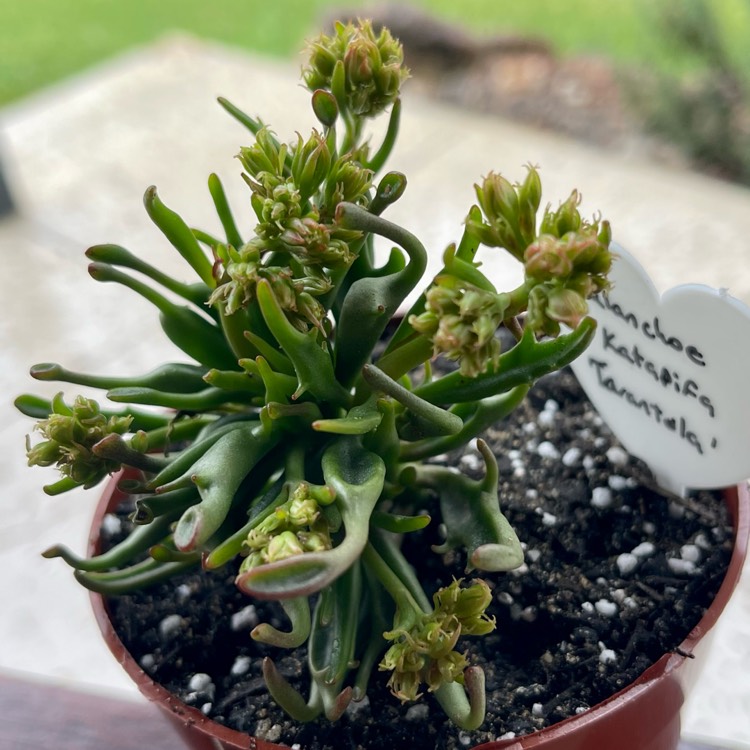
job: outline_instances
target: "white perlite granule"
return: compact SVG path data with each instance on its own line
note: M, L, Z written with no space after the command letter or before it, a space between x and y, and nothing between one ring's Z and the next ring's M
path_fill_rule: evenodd
M190 690L198 692L205 691L214 686L213 685L211 677L205 673L195 673L190 678L188 686Z
M631 550L632 554L640 558L646 558L652 556L655 552L655 545L650 542L642 542Z
M689 562L696 563L700 562L701 556L701 550L696 544L686 544L681 547L680 554L682 559Z
M607 480L609 487L616 492L621 491L627 488L629 484L628 479L622 476L618 475L610 475Z
M605 664L611 664L617 662L617 656L615 650L605 648L601 650L599 658L600 663Z
M247 605L247 606L233 614L230 621L231 629L236 632L246 629L253 629L259 622L259 618L256 609L254 605Z
M627 464L629 457L626 451L622 448L618 446L613 446L607 450L606 455L609 462L616 466L623 466Z
M605 509L611 506L613 499L611 490L607 487L595 487L592 492L591 505L599 509Z
M693 575L696 571L696 566L694 562L687 560L676 558L668 558L667 561L668 566L672 572L678 575Z
M618 608L616 603L606 599L600 599L594 605L597 612L602 616L610 618L615 616L618 612Z
M546 527L553 527L557 524L558 520L557 516L545 511L542 516L542 524Z
M549 441L543 441L538 445L537 452L540 457L556 460L560 458L560 454L557 448Z
M465 467L471 471L476 471L482 468L483 465L483 461L477 454L467 453L460 458L461 465Z
M103 532L110 537L120 533L122 528L122 522L115 514L107 514L103 517L101 527Z
M239 655L235 660L230 670L231 674L237 676L247 673L249 671L251 663L251 657L244 655Z
M427 719L429 714L429 706L425 703L421 703L410 706L405 715L405 719L408 721L423 721Z
M173 614L167 616L161 620L158 626L159 633L162 638L169 638L178 634L185 624L184 618L177 614Z
M582 453L579 448L574 446L568 449L563 455L561 460L564 466L568 467L572 467L576 465L580 460Z
M631 553L622 553L617 557L616 564L621 575L627 575L635 570L638 566L639 562L639 558L635 555Z

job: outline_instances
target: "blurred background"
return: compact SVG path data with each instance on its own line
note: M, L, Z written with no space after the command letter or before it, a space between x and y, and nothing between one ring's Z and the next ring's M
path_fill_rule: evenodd
M545 127L604 147L644 151L650 158L689 165L725 179L750 183L750 114L747 101L750 81L750 2L746 0L635 0L609 3L596 0L461 0L407 0L391 5L353 0L345 3L329 0L215 0L209 4L203 0L130 0L126 3L115 0L4 0L0 4L0 108L83 69L176 30L259 53L288 59L298 53L305 38L326 19L363 14L386 20L407 45L407 57L423 90L442 99Z

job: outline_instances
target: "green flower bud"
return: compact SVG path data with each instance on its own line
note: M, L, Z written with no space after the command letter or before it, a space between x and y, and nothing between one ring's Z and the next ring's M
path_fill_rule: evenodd
M292 176L303 201L312 196L328 175L331 164L331 156L326 140L316 131L314 131L308 141L304 142L301 136L298 136L298 142L293 155L291 167Z
M243 166L251 176L257 180L262 181L264 175L274 176L280 179L283 175L288 147L284 144L280 144L271 130L264 126L255 136L255 142L252 146L241 148L238 157Z
M326 181L324 192L324 204L329 215L333 216L336 206L342 202L360 203L372 186L373 171L365 168L350 153L338 158L332 166Z
M468 665L468 662L465 655L455 651L451 651L443 656L432 661L423 676L430 692L433 692L446 683L455 682L463 683L463 673Z
M334 126L339 115L338 105L334 96L329 92L322 89L317 89L313 92L312 101L312 107L315 114L320 123L326 128L330 128Z
M546 314L551 320L565 324L572 328L577 327L581 320L585 317L588 312L588 305L585 298L573 290L565 288L556 288L549 293Z
M500 220L504 220L513 227L518 221L519 207L519 199L516 191L509 181L496 172L490 172L484 179L482 186L474 185L479 204L490 224Z
M529 165L526 178L518 189L519 211L519 228L526 244L530 244L536 236L536 218L541 201L542 191L541 181L537 169Z
M318 552L331 549L331 541L329 536L323 533L307 532L298 532L297 537L305 552Z
M578 208L581 200L581 196L577 190L573 190L567 200L561 203L557 210L553 212L548 206L546 209L540 225L540 234L550 234L557 237L561 237L569 232L576 232L582 226L582 220Z
M267 561L271 563L304 553L304 550L297 537L292 531L284 531L270 539L267 550Z
M567 251L566 245L557 238L551 235L541 235L536 241L529 245L524 254L524 261L526 277L532 279L545 280L568 277L573 270L573 263Z

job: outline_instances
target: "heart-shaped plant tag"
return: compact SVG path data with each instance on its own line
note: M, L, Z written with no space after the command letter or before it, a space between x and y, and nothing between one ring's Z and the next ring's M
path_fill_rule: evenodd
M750 308L725 293L702 285L683 285L667 291L661 298L642 266L625 250L617 246L612 272L612 289L590 301L590 313L599 323L594 341L574 365L574 371L597 410L629 452L645 461L665 489L681 494L688 488L716 488L734 484L750 477Z

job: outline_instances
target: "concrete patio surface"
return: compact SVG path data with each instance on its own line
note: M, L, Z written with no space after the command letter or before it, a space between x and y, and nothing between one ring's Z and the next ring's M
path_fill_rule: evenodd
M305 90L297 85L299 65L263 59L211 43L178 36L138 50L0 112L0 152L18 207L17 215L0 220L4 313L0 326L0 380L4 394L0 427L0 474L2 481L0 540L0 671L25 671L88 689L130 693L134 688L101 643L85 594L62 563L41 560L39 552L57 541L82 550L95 493L72 492L52 499L41 494L41 484L53 477L24 466L23 444L30 422L13 411L12 398L24 390L51 395L56 391L25 376L30 363L56 360L75 370L138 372L177 355L169 343L155 335L153 308L129 291L113 285L98 285L88 278L83 250L93 243L114 242L130 248L165 270L181 274L184 264L147 218L140 199L147 186L156 184L164 201L198 227L218 228L205 180L212 170L221 176L237 215L249 210L249 195L233 155L251 139L214 101L219 94L270 124L285 141L315 125ZM575 186L583 193L583 211L598 209L612 222L616 240L639 258L661 291L680 283L697 282L724 289L750 304L750 191L681 170L662 168L640 160L636 154L612 154L501 120L464 113L409 95L407 84L401 142L388 165L410 176L406 195L388 214L420 237L431 252L431 269L437 271L444 246L459 238L465 212L473 200L472 184L492 168L518 180L527 161L541 165L547 200L557 203ZM750 578L746 575L713 640L714 659L684 712L685 735L732 747L750 747ZM484 257L492 279L510 273L510 266L501 259Z

